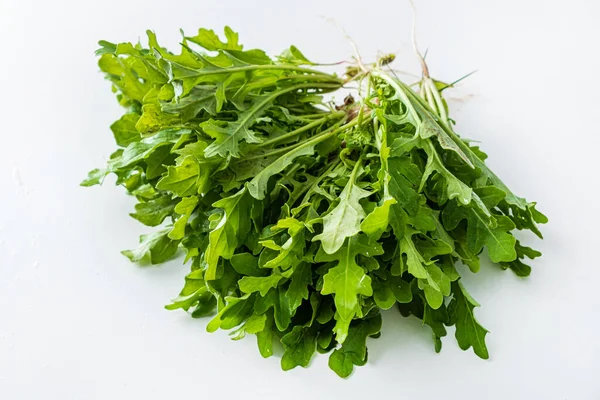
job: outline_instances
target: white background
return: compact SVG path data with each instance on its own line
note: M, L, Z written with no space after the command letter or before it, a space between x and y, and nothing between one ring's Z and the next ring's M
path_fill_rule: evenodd
M282 398L297 399L461 399L600 400L600 290L598 210L599 75L600 4L594 0L418 1L418 41L422 49L429 49L428 60L432 75L448 82L475 69L480 70L452 93L453 112L461 135L482 141L492 167L517 194L537 201L550 220L542 243L527 235L524 240L545 253L533 263L533 276L524 280L487 264L477 276L465 272L465 284L481 305L476 315L488 330L489 361L458 349L451 329L440 354L434 353L428 329L391 311L385 314L382 339L369 342L370 362L344 381L327 369L327 356L315 357L310 368L281 372L278 358L261 359L252 336L240 342L230 341L225 333L206 334L204 322L162 308L179 291L188 268L178 260L159 267L141 268L129 263L118 251L135 246L139 234L150 230L127 216L135 204L108 180L103 187L83 188L77 186L88 170L101 165L115 146L108 126L122 113L95 63L96 40L135 41L150 27L164 44L176 46L180 27L190 33L200 26L219 29L228 24L238 31L246 48L261 47L274 54L293 42L310 58L324 62L348 59L352 50L337 27L325 18L334 18L354 38L364 58L371 61L378 51L398 51L398 67L418 73L418 64L410 46L411 9L406 1L225 1L180 1L150 0L56 1L0 0L0 382L0 398L10 400L229 398L262 399Z

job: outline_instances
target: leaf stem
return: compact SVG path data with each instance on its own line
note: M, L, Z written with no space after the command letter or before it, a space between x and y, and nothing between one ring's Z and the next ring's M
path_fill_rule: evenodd
M439 114L438 108L434 99L431 89L427 83L426 78L424 78L422 84L422 94L421 94L425 99L429 105L432 110L437 114Z
M346 112L340 111L341 112L331 113L322 118L301 127L293 131L287 133L283 135L266 141L258 144L254 147L261 148L281 141L295 136L321 124L326 122L328 120L333 119L337 117L343 117Z
M292 71L314 75L326 77L329 79L336 81L340 83L344 82L340 79L328 74L308 68L299 67L294 65L280 64L275 64L271 65L252 65L237 67L232 67L206 71L202 70L192 70L186 77L195 77L215 75L226 74L231 74L237 72L241 72L259 70L284 70Z
M446 108L440 94L431 78L425 78L425 84L428 86L439 111L439 114L444 124L449 125L449 117L446 111Z
M240 160L244 162L251 160L269 157L275 155L287 152L296 148L300 147L304 147L318 143L328 138L333 136L341 131L357 125L358 121L355 119L346 124L335 129L336 125L331 127L319 134L314 136L309 140L302 143L298 143L291 146L286 147L274 150L250 157L246 157Z

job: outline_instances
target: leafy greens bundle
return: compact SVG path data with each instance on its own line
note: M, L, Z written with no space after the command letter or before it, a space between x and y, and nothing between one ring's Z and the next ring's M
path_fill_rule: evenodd
M548 222L532 203L514 195L485 164L486 154L455 133L442 92L450 86L430 78L426 66L415 91L386 67L393 57L385 57L367 66L358 59L342 77L321 72L294 45L273 59L260 50L244 50L231 28L225 28L225 42L211 30L201 29L196 36L183 36L180 55L160 47L153 32L148 31L148 49L138 44L100 42L99 64L127 112L110 127L119 148L112 154L105 168L91 171L83 186L99 185L109 172L138 202L132 217L159 230L141 237L139 248L122 252L133 261L165 262L183 248L192 267L179 296L166 308L187 310L193 317L212 316L206 330L230 329L235 340L254 333L261 355L271 357L275 340L283 345L282 368L307 367L315 352L330 353L329 366L342 378L367 361L366 339L379 336L382 323L381 311L396 306L404 316L414 315L431 328L436 352L448 326L454 325L460 348L472 348L480 358L489 358L484 338L487 332L475 319L473 311L478 305L465 289L456 266L459 262L475 273L480 269L480 255L485 247L491 261L524 277L531 271L522 259L538 257L540 253L521 244L512 233L515 229L531 231L542 238L536 224ZM358 101L349 96L336 107L323 97L353 83L358 85Z

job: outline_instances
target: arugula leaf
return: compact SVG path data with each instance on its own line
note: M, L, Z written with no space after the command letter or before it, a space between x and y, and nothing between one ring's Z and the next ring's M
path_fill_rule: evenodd
M245 293L250 293L259 292L262 297L266 296L270 289L277 287L282 277L281 275L271 275L266 277L260 277L246 276L241 279L238 283L241 291Z
M192 213L195 209L197 205L199 200L197 196L183 197L180 202L173 208L175 212L181 215L174 224L173 229L168 233L169 238L176 240L182 240L185 236L185 228L190 217Z
M541 256L541 252L535 250L531 248L526 246L522 246L517 239L515 246L515 250L518 257L514 260L509 262L501 262L500 265L505 269L510 269L518 276L522 277L529 276L531 272L531 267L521 261L526 257L530 259L533 259Z
M157 184L158 189L172 192L181 197L189 196L198 193L200 176L200 165L193 157L189 156L184 158L180 165L169 167L167 173Z
M496 215L490 218L482 214L478 208L470 207L460 207L455 203L451 202L443 211L444 226L449 230L454 229L462 219L466 219L467 223L467 244L471 252L476 254L480 252L484 245L488 248L490 259L494 262L507 262L515 260L517 256L515 248L516 240L509 232L516 227L509 217L501 215ZM488 195L483 201L487 207L495 207L501 198L500 196ZM498 189L491 187L479 188L480 193L498 191Z
M129 215L148 226L159 226L164 220L164 219L172 214L175 208L175 202L168 196L162 196L155 199L152 199L146 202L142 202L135 205L136 212Z
M140 236L140 243L139 247L133 250L125 250L121 252L132 261L137 262L148 258L151 264L158 264L166 261L172 258L177 251L179 242L171 240L167 235L170 229L166 229L150 234Z
M308 300L309 296L309 286L312 282L312 272L309 264L303 263L297 266L290 278L290 283L285 295L289 300L290 310L293 312L301 305L303 300Z
M251 295L246 295L242 297L225 297L225 306L222 306L217 315L207 324L207 332L213 332L220 328L223 329L230 329L237 326L253 314L252 313L255 298Z
M359 366L365 365L367 361L367 354L366 339L370 336L376 335L380 332L382 324L382 319L380 313L375 316L358 321L350 327L347 339L339 349L334 350L329 359L329 367L333 370L341 377L346 378L352 373L354 365Z
M334 294L336 309L336 338L339 343L343 343L348 334L348 325L357 313L359 304L359 295L372 296L371 278L365 272L364 268L356 262L357 255L374 256L382 254L382 248L376 243L369 243L365 235L352 236L343 247L333 254L328 254L322 246L316 257L316 261L327 261L338 260L337 264L323 276L323 283L322 294Z
M307 367L312 357L316 351L317 343L317 334L313 327L295 326L291 331L281 338L282 343L285 351L281 360L281 366L283 370L289 370L295 368L296 366Z
M125 147L132 143L139 141L141 138L140 134L136 128L136 124L141 115L134 113L128 113L123 115L120 119L114 122L110 127L110 128L113 133L116 143L120 146Z
M466 350L471 347L478 356L484 359L490 358L488 352L485 342L485 335L489 332L481 326L475 318L473 310L479 305L468 293L460 281L452 283L452 291L454 298L451 302L448 309L450 325L456 325L456 331L455 335L461 349Z
M210 51L223 50L240 50L244 47L238 43L239 37L237 33L233 31L230 27L226 26L224 30L227 41L226 42L222 42L213 30L209 30L202 28L199 29L198 34L192 37L185 37L189 40L201 46Z
M266 166L261 168L260 172L256 173L253 179L248 182L247 185L250 194L255 198L259 200L264 199L269 178L281 172L294 162L295 159L304 156L308 156L313 154L315 150L315 145L331 137L334 132L330 132L313 138L287 152Z
M205 256L207 267L205 279L210 280L216 279L217 275L217 264L220 258L230 259L234 253L238 243L242 241L250 228L245 216L248 211L249 202L245 199L246 190L242 189L234 195L224 198L214 203L213 207L218 208L223 210L221 216L218 220L216 226L210 231L208 245L206 249Z
M359 175L361 164L360 159L354 167L346 185L340 195L340 200L336 207L331 210L323 219L323 232L314 237L313 241L320 240L324 251L329 254L332 254L339 250L346 238L351 237L360 232L361 221L366 215L362 205L358 202L363 198L368 197L371 193L363 189L356 184L357 175Z

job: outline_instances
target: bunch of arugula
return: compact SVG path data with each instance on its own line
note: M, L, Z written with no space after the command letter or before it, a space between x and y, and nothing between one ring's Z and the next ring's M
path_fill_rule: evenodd
M480 255L485 247L491 261L524 277L531 271L522 259L538 257L540 253L519 243L512 231L526 229L542 237L536 224L548 222L532 203L514 195L485 164L486 154L455 133L442 92L448 86L430 78L426 68L416 92L385 68L389 57L367 66L360 63L347 69L345 78L321 72L293 45L274 60L260 50L243 50L231 28L225 28L225 42L211 30L201 29L196 36L183 36L181 54L174 54L159 45L154 34L148 31L148 48L128 43L101 42L99 66L109 79L120 104L128 111L110 127L118 146L104 169L94 169L82 185L100 184L109 172L139 201L131 217L160 230L141 237L139 248L122 252L133 261L165 262L183 248L192 266L180 295L166 308L187 310L193 317L213 316L207 331L231 330L234 340L254 333L261 355L271 357L276 339L283 346L282 369L307 366L315 352L330 353L329 366L342 378L367 361L366 339L379 336L382 323L381 311L396 306L404 316L414 315L431 328L437 352L448 326L455 325L457 342L462 349L472 348L480 358L489 358L484 338L487 332L475 319L473 311L478 304L465 289L455 266L459 261L475 273L480 269ZM351 82L358 82L358 102L349 97L343 105L335 107L322 98Z

